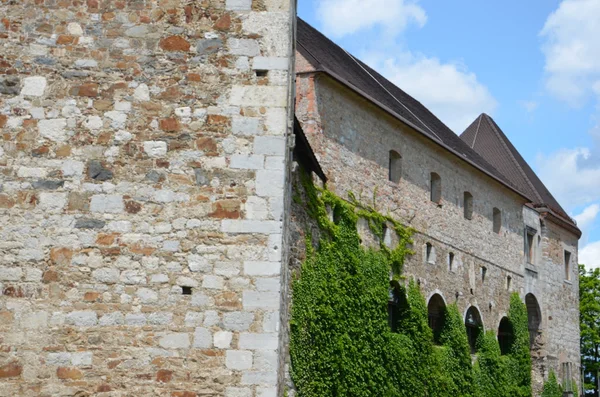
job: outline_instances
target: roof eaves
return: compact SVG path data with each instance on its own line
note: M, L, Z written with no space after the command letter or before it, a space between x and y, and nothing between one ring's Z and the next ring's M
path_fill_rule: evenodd
M499 178L456 151L441 141L438 140L417 126L365 92L326 67L319 63L319 68L313 71L299 72L298 75L322 73L326 74L345 86L371 102L389 114L418 132L430 140L448 151L475 168L511 190L520 196L530 201L530 197L505 181Z

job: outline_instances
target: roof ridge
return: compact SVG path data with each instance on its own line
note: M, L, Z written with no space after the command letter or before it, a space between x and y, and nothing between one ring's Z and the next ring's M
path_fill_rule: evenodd
M539 193L519 163L508 146L506 142L508 139L501 130L497 126L494 120L487 114L483 113L482 116L485 116L486 120L498 138L502 146L508 154L510 159L516 166L522 176L527 183L531 190L539 201L540 202L544 201Z
M483 117L484 113L483 113L477 118L479 118L478 123L476 130L471 147L472 148L474 148L478 134L481 123L481 121Z

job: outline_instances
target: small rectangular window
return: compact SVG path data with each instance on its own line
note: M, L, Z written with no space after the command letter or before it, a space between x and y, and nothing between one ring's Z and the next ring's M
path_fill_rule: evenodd
M473 208L473 197L471 193L465 191L464 194L464 218L468 220L472 220Z
M481 271L482 283L486 282L485 281L487 270L487 268L483 266L482 268L481 266Z
M501 229L502 219L501 210L497 208L493 208L493 229L494 233L500 234Z
M441 178L437 173L433 172L430 175L430 200L438 204L441 204L442 192Z
M565 250L564 253L564 260L565 276L565 280L571 280L571 271L570 267L571 259L571 254L570 252Z
M527 261L530 265L535 263L535 251L534 246L535 236L537 231L529 227L526 227L525 232L525 245L524 250Z
M436 256L435 249L432 245L431 243L426 243L425 250L425 262L431 264L435 264L436 260Z
M450 252L448 255L448 267L451 272L453 270L454 254L455 253Z
M506 288L509 292L511 288L512 277L511 276L507 276L506 283Z

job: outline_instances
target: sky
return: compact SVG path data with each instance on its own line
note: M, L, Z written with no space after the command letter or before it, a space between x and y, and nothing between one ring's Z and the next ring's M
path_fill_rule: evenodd
M325 34L339 45L368 64L425 105L458 135L481 113L485 112L493 118L563 207L578 223L584 234L579 243L579 262L590 268L600 267L600 0L511 0L497 1L453 0L298 0L298 15Z

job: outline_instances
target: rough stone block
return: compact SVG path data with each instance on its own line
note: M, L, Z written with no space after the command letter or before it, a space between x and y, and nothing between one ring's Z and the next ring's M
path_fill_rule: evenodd
M251 276L271 276L280 274L281 266L280 262L254 261L245 261L244 264L244 274Z
M225 397L252 397L253 393L251 389L250 388L232 387L227 387L225 394Z
M124 206L123 197L119 195L95 195L91 197L90 209L92 212L103 213L120 213L124 212Z
M206 328L200 327L196 327L194 334L194 339L193 348L208 348L212 347L212 336L210 331Z
M277 107L285 107L287 103L287 92L286 87L274 86L233 86L230 95L230 104L236 106L254 106L258 107L262 106Z
M252 68L255 70L288 70L289 66L289 62L288 58L284 57L254 57L253 62Z
M223 349L227 349L230 347L233 335L231 332L225 331L219 331L214 333L213 339L213 343L216 348Z
M264 156L260 155L248 155L242 154L240 155L232 155L231 160L230 167L236 169L264 169Z
M255 233L272 234L281 233L282 225L280 221L269 221L247 220L223 220L221 224L221 231L227 233Z
M242 39L232 38L228 40L227 45L228 45L230 54L235 55L239 55L252 57L260 55L260 48L257 40L251 39Z
M242 384L255 385L277 385L277 371L247 371L242 374Z
M252 0L226 0L226 8L227 10L240 11L247 11L251 10L252 2Z
M160 346L166 349L188 349L190 346L190 339L189 334L185 333L170 333L160 338L159 343Z
M47 85L47 81L45 77L41 76L34 76L28 77L23 79L23 84L20 95L24 96L35 97L39 97L43 96Z
M247 370L252 368L253 362L253 354L251 351L241 350L227 350L226 353L226 367L233 370Z
M248 330L255 318L254 313L248 312L231 312L223 314L223 324L225 329L233 331L244 331Z
M47 120L38 120L38 128L39 134L43 137L52 141L59 142L65 142L68 136L66 131L67 123L67 119L51 119Z
M275 197L280 196L284 190L284 171L264 170L258 170L256 177L256 192L258 196L267 197Z
M92 311L75 311L68 314L65 318L65 323L71 325L82 327L89 327L97 325L98 320L96 312Z
M267 310L278 309L280 305L280 298L279 293L271 292L248 291L244 291L242 300L244 309L252 310L257 309L262 309Z
M23 272L21 268L15 267L10 267L0 266L0 280L3 281L19 281L23 275Z

